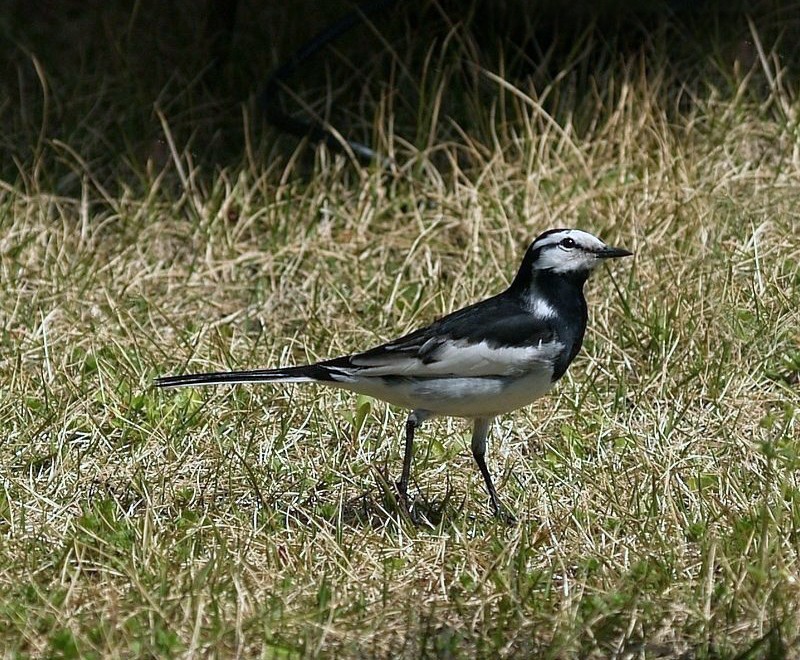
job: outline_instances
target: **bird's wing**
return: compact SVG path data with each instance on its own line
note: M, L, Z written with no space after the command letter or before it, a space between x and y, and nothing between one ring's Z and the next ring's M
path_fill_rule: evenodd
M365 377L403 376L408 377L479 376L508 376L520 374L551 364L563 346L558 340L553 325L546 319L531 313L515 300L509 300L498 296L458 311L440 319L428 326L365 352L322 363L322 365L350 371L352 376Z

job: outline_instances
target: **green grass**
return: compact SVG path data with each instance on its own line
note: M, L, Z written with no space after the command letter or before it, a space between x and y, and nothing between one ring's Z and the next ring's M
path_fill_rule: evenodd
M325 149L313 149L261 126L252 103L232 102L309 31L298 16L274 8L259 10L284 26L273 52L257 48L263 16L246 2L226 81L228 97L198 81L191 4L179 5L172 29L146 30L155 8L104 9L51 35L46 14L29 26L9 12L0 29L15 48L4 78L0 236L0 643L7 656L106 657L198 655L404 657L775 657L792 654L800 638L800 483L800 212L797 53L789 37L799 26L767 6L749 22L735 15L714 26L674 17L629 43L617 32L592 24L537 57L470 22L451 26L400 15L380 46L350 38L327 70L312 70L297 86L315 111L394 158L390 171L362 167ZM167 373L299 363L365 348L501 289L513 275L528 241L545 228L580 226L637 254L596 274L587 287L591 322L583 351L551 396L494 423L488 459L503 499L521 521L511 529L493 520L463 420L432 420L419 433L411 491L431 524L414 525L398 515L389 486L400 473L404 412L344 393L302 386L155 391L151 379ZM532 44L540 38L534 18L515 26Z

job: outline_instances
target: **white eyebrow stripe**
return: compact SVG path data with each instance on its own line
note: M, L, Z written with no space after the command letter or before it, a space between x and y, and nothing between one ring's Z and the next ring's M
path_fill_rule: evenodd
M535 246L538 248L543 247L558 245L562 240L568 236L569 232L567 230L562 232L554 233L541 240L535 242Z
M578 229L564 229L564 230L556 232L534 242L535 248L561 247L559 244L563 239L568 237L573 239L576 243L576 247L586 250L594 250L604 247L605 243L593 235Z

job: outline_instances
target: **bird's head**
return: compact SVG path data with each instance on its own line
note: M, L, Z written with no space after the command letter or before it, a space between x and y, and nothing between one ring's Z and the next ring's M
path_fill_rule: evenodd
M522 287L534 280L538 275L547 273L583 282L600 262L607 259L633 255L629 250L609 246L598 238L587 232L576 229L559 228L547 231L538 236L528 248L521 268L514 283Z
M556 274L564 274L584 272L588 274L604 259L623 257L633 255L629 250L611 247L593 235L577 229L555 229L543 233L535 239L529 248L533 258L531 264L534 271L551 271Z

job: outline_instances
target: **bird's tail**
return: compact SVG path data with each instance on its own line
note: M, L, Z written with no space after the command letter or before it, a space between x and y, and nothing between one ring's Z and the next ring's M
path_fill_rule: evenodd
M261 383L276 382L304 382L337 381L340 373L328 367L318 364L311 365L272 369L262 369L226 372L213 372L160 377L155 380L155 385L160 388L190 386L224 384Z

